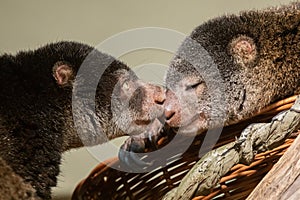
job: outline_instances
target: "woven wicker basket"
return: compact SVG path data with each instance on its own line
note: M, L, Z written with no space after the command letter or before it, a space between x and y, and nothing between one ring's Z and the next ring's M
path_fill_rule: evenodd
M88 177L79 183L73 194L72 200L83 199L129 199L131 200L136 199L140 200L145 199L159 199L171 189L177 186L188 171L195 163L199 159L198 155L204 136L204 134L196 137L193 143L187 151L183 154L181 158L163 168L159 168L147 173L128 173L117 170L120 166L118 158L113 158L100 164L92 171ZM206 196L198 196L193 198L193 200L208 199L245 199L284 153L294 140L298 133L295 133L280 146L270 151L258 154L252 164L248 166L240 164L235 165L220 181L219 185L216 188L212 189L210 194ZM236 136L248 125L255 122L267 122L276 114L291 107L296 98L294 96L278 102L270 106L251 119L242 122L229 127L225 127L219 140L215 147L234 141Z

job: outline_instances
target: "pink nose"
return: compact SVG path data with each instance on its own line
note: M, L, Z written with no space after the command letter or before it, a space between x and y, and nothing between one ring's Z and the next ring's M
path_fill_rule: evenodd
M154 92L153 99L154 103L161 105L164 104L166 96L165 93L165 89L163 87L157 86L153 86L155 87Z
M179 127L180 125L181 112L181 108L179 104L178 98L176 96L171 90L167 90L166 95L166 99L164 103L164 113L166 120L166 122L169 126L174 127Z
M146 84L142 83L141 86L136 89L132 95L130 101L133 105L134 103L134 107L138 107L137 106L139 103L142 110L143 109L147 112L149 108L153 106L158 105L163 109L163 105L165 101L166 97L166 95L165 88L155 85L148 83Z
M170 120L173 116L175 113L175 111L169 108L165 108L164 114L166 119L166 120Z

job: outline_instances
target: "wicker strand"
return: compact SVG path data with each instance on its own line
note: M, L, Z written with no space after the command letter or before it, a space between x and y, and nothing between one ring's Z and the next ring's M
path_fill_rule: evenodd
M182 179L198 159L198 153L205 135L201 135L196 137L192 145L182 156L182 157L173 163L169 163L166 167L157 169L145 174L133 174L124 172L117 170L119 163L117 158L110 159L103 164L99 164L90 174L87 178L81 181L77 186L73 194L72 200L99 199L127 199L159 199L165 194L173 188L178 186ZM272 150L256 155L253 163L249 166L241 164L234 165L226 175L222 177L218 187L212 189L210 194L206 196L197 196L193 200L217 198L218 199L245 199L269 170L273 166L294 140L296 133L282 145ZM293 103L295 96L276 103L261 111L259 114L252 118L234 125L224 128L220 139L216 145L216 148L223 145L234 141L235 139L245 127L252 123L261 122L267 122L275 115L283 109L288 109ZM125 189L124 180L128 185L128 189L132 191L133 196L129 197ZM165 169L169 174L163 173Z

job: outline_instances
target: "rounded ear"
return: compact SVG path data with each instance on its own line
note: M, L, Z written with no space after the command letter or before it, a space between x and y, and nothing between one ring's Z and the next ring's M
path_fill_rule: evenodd
M65 62L60 61L56 63L55 64L53 67L53 75L58 85L63 86L63 87L66 86L71 85L71 83L74 78L74 74L73 69L70 64L69 64Z
M232 55L237 61L237 62L241 62L246 65L250 64L254 62L257 56L257 48L252 38L242 35L232 40L229 46L229 50Z

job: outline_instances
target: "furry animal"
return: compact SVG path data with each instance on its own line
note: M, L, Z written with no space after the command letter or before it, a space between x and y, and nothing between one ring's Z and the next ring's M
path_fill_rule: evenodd
M164 90L160 87L142 82L126 65L110 56L102 53L87 45L74 42L59 42L44 46L36 50L20 52L15 55L3 54L0 58L0 100L0 199L51 199L51 187L56 185L61 155L64 151L85 145L91 145L103 143L110 139L124 135L138 134L148 126L154 118L163 113L162 103L165 98ZM94 79L99 81L94 87L89 83ZM80 67L84 63L87 67L79 74ZM78 102L75 109L72 100ZM99 70L104 72L100 79ZM79 124L74 123L75 117Z
M189 135L199 134L210 128L232 124L250 117L273 102L300 92L300 2L294 2L289 5L258 11L246 11L236 15L223 16L210 20L194 29L179 48L177 54L171 62L165 78L165 82L168 89L164 105L165 109L166 123L172 127L177 127L182 134Z
M150 138L151 144L139 136L129 138L123 145L121 149L132 153L119 152L119 159L129 166L145 165L134 152L146 152L150 150L156 150L156 141L161 137L174 132L184 135L193 136L200 134L211 128L226 126L248 118L252 116L271 103L283 98L300 92L300 3L296 2L285 6L256 11L246 11L236 15L223 16L210 20L194 29L190 35L184 40L170 64L165 77L165 84L167 88L164 106L164 119L160 118L161 123L153 123L146 136ZM174 131L163 131L166 127Z

